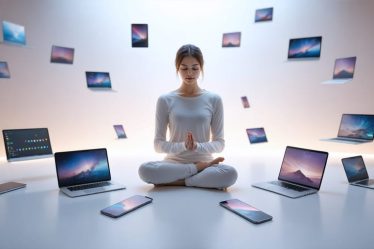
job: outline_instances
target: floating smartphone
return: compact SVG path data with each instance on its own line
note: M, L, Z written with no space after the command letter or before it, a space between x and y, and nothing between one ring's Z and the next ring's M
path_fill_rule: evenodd
M138 195L134 195L134 196L128 198L124 200L106 208L102 210L101 211L102 214L109 216L113 218L117 218L138 208L147 204L151 203L153 200L152 198L145 196Z
M249 102L246 96L242 96L241 98L242 102L244 108L249 108L250 106Z
M15 190L26 187L26 184L14 182L8 182L6 183L0 184L0 194L2 194L10 191Z
M220 202L220 205L229 210L235 213L249 221L253 223L257 224L272 220L272 216L269 215L259 210L252 206L237 199L232 199Z

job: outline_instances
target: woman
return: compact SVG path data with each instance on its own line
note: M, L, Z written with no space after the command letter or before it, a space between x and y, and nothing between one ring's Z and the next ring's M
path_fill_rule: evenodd
M203 70L204 62L201 50L196 46L188 44L181 47L177 52L175 62L176 70L182 81L181 86L176 90L159 97L157 104L156 117L156 127L154 143L156 152L168 154L163 161L148 162L141 165L139 169L140 178L148 183L158 185L173 185L225 189L235 183L237 176L236 170L231 166L220 164L225 158L220 157L213 159L211 153L220 153L224 147L223 114L223 107L221 98L217 95L200 88L197 81ZM166 133L169 126L170 139L166 142Z

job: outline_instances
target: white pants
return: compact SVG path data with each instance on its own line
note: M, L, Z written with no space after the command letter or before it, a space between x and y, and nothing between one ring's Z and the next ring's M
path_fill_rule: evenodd
M216 164L205 169L200 172L197 172L196 164L187 164L164 161L155 161L153 162L148 162L141 165L138 172L141 179L147 183L156 184L165 184L177 181L178 180L185 179L185 185L188 186L210 188L226 188L234 184L237 178L237 171L231 166L220 164Z

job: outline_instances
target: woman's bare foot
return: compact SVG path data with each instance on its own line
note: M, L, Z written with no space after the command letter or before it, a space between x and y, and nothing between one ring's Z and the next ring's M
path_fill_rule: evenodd
M224 158L223 157L219 157L217 158L216 158L209 162L198 162L194 164L196 165L198 172L199 172L203 170L208 167L219 164L220 162L224 161Z

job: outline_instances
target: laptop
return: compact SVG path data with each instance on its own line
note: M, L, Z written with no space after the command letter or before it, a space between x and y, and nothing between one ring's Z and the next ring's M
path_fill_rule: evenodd
M327 140L332 141L337 141L357 144L360 143L373 142L374 136L374 115L358 114L343 114L342 117L337 137L329 139Z
M58 183L59 187L62 192L71 197L74 197L99 193L116 190L125 189L125 186L118 184L112 182L110 172L107 151L104 147L99 149L95 149L64 152L58 152L54 154Z
M364 161L362 157L363 156L353 156L355 157L343 158L342 161L343 165L346 173L349 184L362 187L374 189L374 179L369 179L369 178Z
M14 182L5 182L7 183L0 184L0 194L1 194L15 190L20 189L26 187L26 184L22 183Z
M2 131L5 147L7 159L9 162L14 161L34 159L49 157L53 156L49 134L48 129L46 128L32 128L30 129L10 129Z
M334 79L323 82L323 84L343 84L347 83L353 79L355 68L357 57L348 57L344 58L336 58L333 73L333 78Z
M279 175L277 181L257 183L251 186L262 189L292 198L297 198L312 194L317 193L320 188L326 165L328 156L328 152L319 151L288 146L287 145L285 152Z

